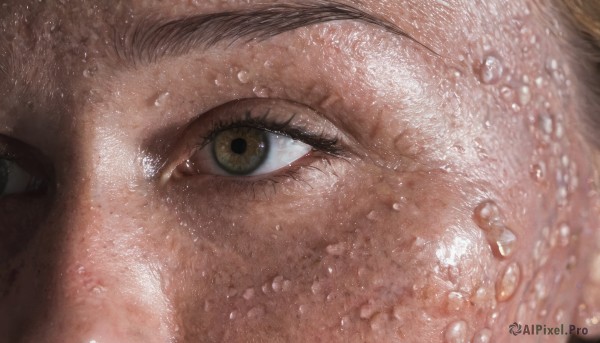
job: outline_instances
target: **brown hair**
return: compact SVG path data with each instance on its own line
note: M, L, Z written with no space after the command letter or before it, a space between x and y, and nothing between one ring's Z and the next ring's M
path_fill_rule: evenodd
M596 147L600 148L600 0L562 0L557 4L567 27L572 32L568 36L568 41L577 55L573 57L573 66L580 80L580 84L584 98L582 123L586 129L588 137L594 142Z

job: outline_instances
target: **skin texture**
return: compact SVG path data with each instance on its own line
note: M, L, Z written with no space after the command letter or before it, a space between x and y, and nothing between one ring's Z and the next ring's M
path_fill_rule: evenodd
M11 196L0 199L3 241L0 264L0 335L7 342L330 342L469 341L565 341L568 336L510 336L507 326L514 322L587 327L589 336L598 333L600 316L597 234L599 207L592 149L579 132L578 85L563 41L568 37L549 9L533 1L362 1L355 6L393 22L430 49L373 25L351 21L336 21L298 29L263 41L240 42L129 67L117 58L113 48L114 34L142 16L169 18L253 7L244 1L64 1L9 1L0 7L1 40L0 133L25 144L40 154L27 153L51 170L49 190L40 196ZM315 152L271 175L250 178L209 175L189 175L180 168L220 114L209 110L237 99L255 98L281 122L289 117L290 108L272 98L296 102L297 119L316 132L338 136L343 156ZM509 255L497 248L494 231L509 229L516 238ZM481 203L497 204L498 216L491 226L481 217ZM503 276L508 267L515 272L515 284Z

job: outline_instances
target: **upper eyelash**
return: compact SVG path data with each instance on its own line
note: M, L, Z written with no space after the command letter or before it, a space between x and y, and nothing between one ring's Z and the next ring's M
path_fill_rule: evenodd
M291 123L296 114L294 114L286 120L282 122L278 122L269 118L269 111L259 117L252 117L250 111L247 111L244 119L240 120L233 119L231 120L221 120L213 122L210 132L202 138L202 142L199 147L199 150L214 140L219 133L226 130L243 127L249 127L287 136L295 140L299 140L306 144L310 145L314 148L332 155L341 156L343 151L339 145L339 139L336 137L326 137L324 133L316 134L298 127L291 126Z

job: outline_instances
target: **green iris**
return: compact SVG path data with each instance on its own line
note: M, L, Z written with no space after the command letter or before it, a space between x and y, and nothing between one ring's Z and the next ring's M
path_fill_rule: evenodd
M266 158L269 150L269 143L266 131L262 130L244 127L230 129L224 130L217 134L213 142L213 155L217 163L222 169L231 174L238 175L247 175L258 169L262 164Z
M5 191L6 187L8 183L9 171L9 164L8 160L0 159L0 195L2 195Z

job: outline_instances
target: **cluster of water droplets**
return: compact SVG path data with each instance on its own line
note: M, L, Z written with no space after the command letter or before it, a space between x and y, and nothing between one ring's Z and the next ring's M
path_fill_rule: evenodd
M496 255L504 258L508 257L513 253L517 243L517 238L511 229L506 225L502 214L497 204L491 200L486 200L479 204L474 211L474 219L476 223L484 232L487 239L490 244L492 249Z

